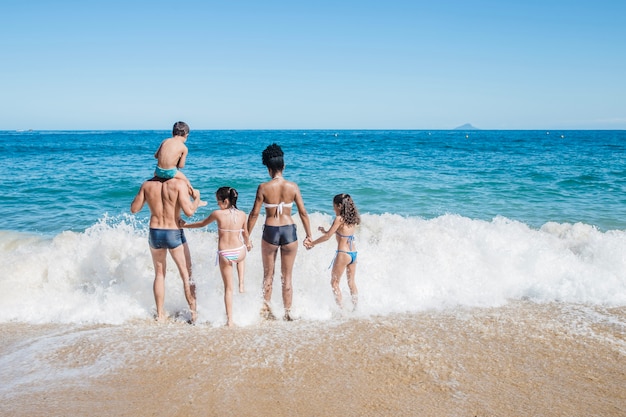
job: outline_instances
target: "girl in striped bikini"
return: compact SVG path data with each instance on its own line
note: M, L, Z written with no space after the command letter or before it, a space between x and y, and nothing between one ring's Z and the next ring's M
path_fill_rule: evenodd
M238 193L233 187L220 187L216 193L216 198L219 209L214 211L202 221L188 224L181 221L184 228L198 228L203 227L215 221L218 227L218 247L216 263L219 263L225 291L224 298L227 320L227 326L233 327L232 306L233 282L233 264L237 265L239 280L239 291L244 292L244 261L248 252L251 248L245 213L236 208Z

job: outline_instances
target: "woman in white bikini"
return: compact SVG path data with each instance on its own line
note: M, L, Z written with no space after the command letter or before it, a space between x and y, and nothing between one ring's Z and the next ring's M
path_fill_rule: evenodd
M198 228L203 227L215 221L218 227L218 247L216 263L219 263L221 274L224 284L224 298L227 320L227 326L233 327L232 308L233 282L233 264L237 265L239 280L239 291L244 292L244 261L248 252L251 248L246 222L246 217L245 213L237 209L236 205L238 194L234 188L228 187L220 187L216 193L216 198L219 209L214 211L202 221L188 224L181 220L182 227L189 228Z
M292 272L298 247L296 229L291 213L294 202L306 233L305 246L311 239L310 223L298 185L283 178L284 162L284 153L278 144L272 144L265 149L262 154L262 163L267 167L271 180L259 185L257 191L253 208L249 214L247 226L251 234L259 215L262 206L265 206L266 216L262 239L262 257L264 273L263 286L264 305L262 311L263 316L268 319L274 319L270 306L276 258L279 250L281 255L281 272L282 294L284 309L284 320L292 320L290 309L292 305Z

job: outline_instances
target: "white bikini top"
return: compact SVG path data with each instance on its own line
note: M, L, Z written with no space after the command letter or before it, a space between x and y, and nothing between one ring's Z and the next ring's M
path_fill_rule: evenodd
M291 208L293 206L293 202L287 203L282 202L278 204L264 203L265 208L277 208L275 215L276 218L283 213L283 207L287 207Z

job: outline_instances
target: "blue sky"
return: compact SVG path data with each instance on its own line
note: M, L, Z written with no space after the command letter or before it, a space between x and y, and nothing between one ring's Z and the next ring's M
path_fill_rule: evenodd
M527 0L518 2L457 0L427 1L209 1L132 1L2 0L0 34L0 130L29 129L169 129L175 120L185 120L194 129L451 129L468 122L482 129L626 129L626 0L596 1Z

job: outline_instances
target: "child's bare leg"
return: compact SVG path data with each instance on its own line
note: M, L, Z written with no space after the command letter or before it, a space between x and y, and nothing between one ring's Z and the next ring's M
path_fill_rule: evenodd
M336 303L341 310L342 307L342 295L339 283L340 283L340 279L342 274L342 266L340 263L339 259L335 259L335 263L331 272L331 282L330 282L332 290Z
M232 314L233 316L233 305L232 296L233 290L232 286L233 276L233 268L231 263L220 255L220 268L223 281L224 285L224 301L227 321L226 325L229 327L233 327L234 324Z
M337 306L341 309L342 309L342 297L341 290L339 285L339 281L340 277L333 274L331 278L331 286Z
M353 306L353 310L356 310L358 303L358 290L355 282L356 268L356 262L347 266L346 270L347 280L351 295L351 298Z
M237 263L237 269L239 284L239 292L241 293L245 293L244 282L245 267L245 263L246 262L242 261Z

